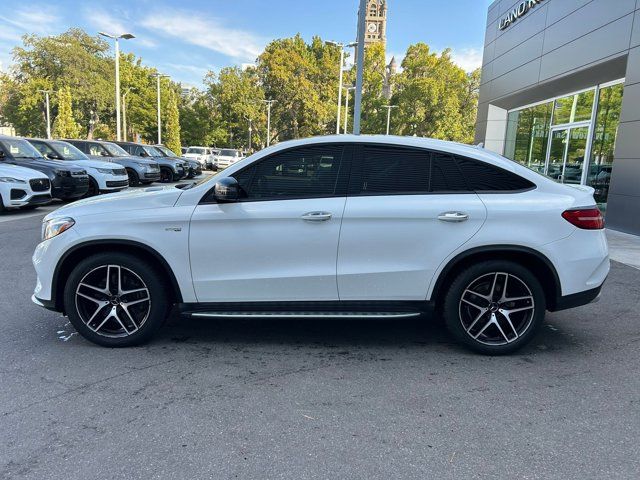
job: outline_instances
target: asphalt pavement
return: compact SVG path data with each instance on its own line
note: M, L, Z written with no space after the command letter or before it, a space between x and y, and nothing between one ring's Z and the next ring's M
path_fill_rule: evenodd
M640 270L615 262L599 303L552 315L531 345L514 356L494 358L475 355L454 344L438 320L324 320L302 319L230 320L172 319L151 344L138 348L111 350L94 346L78 336L65 318L29 303L36 276L29 261L39 237L42 212L0 220L0 322L0 478L5 479L236 479L458 479L465 478L574 479L637 479L640 469Z

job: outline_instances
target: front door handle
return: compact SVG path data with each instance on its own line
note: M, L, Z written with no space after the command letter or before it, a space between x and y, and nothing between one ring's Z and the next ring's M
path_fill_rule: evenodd
M438 220L446 222L463 222L469 219L469 215L463 212L444 212L437 216Z
M309 212L301 216L302 219L306 221L317 222L327 221L331 219L333 215L329 212L318 211L314 212Z

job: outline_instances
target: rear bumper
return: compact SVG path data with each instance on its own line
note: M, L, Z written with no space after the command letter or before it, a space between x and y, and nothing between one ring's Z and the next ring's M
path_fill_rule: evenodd
M602 285L601 285L593 289L569 295L558 297L553 308L549 308L550 311L559 311L574 308L599 301Z

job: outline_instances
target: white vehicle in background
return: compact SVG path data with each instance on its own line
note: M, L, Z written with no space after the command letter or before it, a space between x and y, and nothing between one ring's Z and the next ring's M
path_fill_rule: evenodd
M0 211L10 208L32 208L50 203L52 199L51 194L51 186L49 178L41 172L16 165L0 163Z
M102 193L116 192L129 187L129 179L125 168L121 165L113 162L96 160L91 159L77 148L69 143L64 141L55 140L33 139L27 139L42 155L51 160L67 161L85 169L90 177L89 189L86 196L92 196Z
M206 168L208 164L212 164L213 156L211 149L207 147L197 146L190 146L187 150L181 157L198 161L202 167L202 168Z
M244 158L240 150L233 149L222 149L219 155L216 156L216 161L217 167L221 169L226 168L240 160Z

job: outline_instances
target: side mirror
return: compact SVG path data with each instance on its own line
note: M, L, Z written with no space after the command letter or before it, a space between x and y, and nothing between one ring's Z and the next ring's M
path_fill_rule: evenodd
M140 153L140 156L143 157L148 157L149 155L146 151L142 150Z
M45 156L47 159L56 160L62 160L63 158L59 155L55 153L47 153L49 154L45 154Z
M100 155L104 157L108 157L109 155L109 153L107 151L103 150L100 153Z
M217 181L214 187L214 198L219 203L230 203L237 202L240 197L240 187L236 179L232 177L226 177Z
M0 150L0 159L4 159L5 158L5 154L4 151Z

